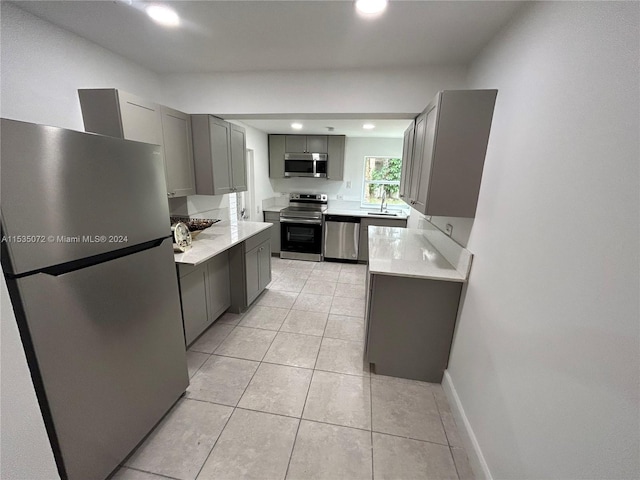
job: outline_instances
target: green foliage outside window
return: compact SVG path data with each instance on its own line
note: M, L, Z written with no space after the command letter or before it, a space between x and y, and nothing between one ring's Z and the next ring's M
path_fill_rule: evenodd
M365 157L363 204L381 204L382 192L386 192L386 200L388 204L396 204L401 205L404 203L399 197L399 188L401 173L402 161L400 158L378 157Z

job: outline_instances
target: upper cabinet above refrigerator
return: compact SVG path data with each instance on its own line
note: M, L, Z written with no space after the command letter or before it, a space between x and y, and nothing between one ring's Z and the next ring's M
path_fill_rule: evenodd
M427 215L471 218L475 216L486 151L489 137L497 90L457 90L439 92L436 96L405 133L401 187L401 194L404 201L420 212Z
M196 193L191 137L191 125L187 114L157 104L116 89L82 89L78 91L86 131L115 137L161 145L166 179L167 196L171 198L197 194Z

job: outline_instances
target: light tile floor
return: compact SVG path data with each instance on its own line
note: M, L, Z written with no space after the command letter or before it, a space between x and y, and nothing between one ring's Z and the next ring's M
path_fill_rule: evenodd
M364 331L365 279L366 267L362 265L306 262L272 258L272 283L244 315L225 314L192 345L187 354L191 383L186 394L116 474L114 480L155 480L170 478L183 480L232 479L377 479L469 479L473 477L446 398L440 385L371 374L362 359Z

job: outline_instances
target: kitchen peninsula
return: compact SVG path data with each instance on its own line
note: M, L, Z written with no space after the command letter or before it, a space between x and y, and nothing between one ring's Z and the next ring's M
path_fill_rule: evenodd
M369 259L367 282L366 322L367 326L365 354L375 373L432 382L440 383L447 365L463 283L467 281L472 259L471 253L456 243L430 223L425 230L370 226L368 231Z
M223 221L203 230L193 242L191 249L183 253L178 253L174 256L178 269L186 344L190 344L221 315L228 310L235 313L239 313L247 309L271 280L271 272L270 223Z

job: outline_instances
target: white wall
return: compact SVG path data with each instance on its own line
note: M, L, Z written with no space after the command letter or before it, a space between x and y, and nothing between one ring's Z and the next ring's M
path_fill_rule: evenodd
M379 156L402 157L403 138L367 138L347 137L345 144L345 156L344 177L343 181L337 181L308 178L270 179L274 192L302 192L327 193L331 199L335 199L337 195L342 195L344 200L360 201L362 193L363 183L364 156ZM347 188L347 181L351 181L351 188Z
M640 78L638 69L640 6L638 2L542 2L532 5L487 47L469 71L472 88L495 88L499 90L476 217L468 247L476 256L454 341L448 373L493 478L640 478L639 296L639 186Z
M55 462L31 379L4 277L0 275L0 306L1 310L0 355L1 372L0 379L0 388L2 395L0 414L0 478L7 479L51 480L59 478Z
M162 76L163 96L166 102L178 109L191 113L242 114L327 113L332 114L373 113L416 113L422 110L439 89L465 88L467 70L463 67L431 67L421 69L387 70L255 72L218 74L170 74ZM268 169L268 142L265 133L247 127L247 148L254 148L256 176L256 205L278 192L305 191L326 192L333 196L340 194L346 199L359 200L362 186L362 166L358 164L364 155L371 154L364 146L365 139L347 139L346 150L350 150L349 142L355 142L354 154L348 156L345 166L345 182L326 181L320 182L314 179L274 180L264 183ZM401 155L403 141L395 139L369 139L379 146L377 155ZM346 189L346 180L352 180L352 189Z
M274 197L274 191L269 178L268 137L266 133L249 126L238 121L232 122L242 126L246 129L246 137L247 149L253 150L254 162L254 182L255 188L254 211L250 212L250 219L253 221L263 221L263 217L262 213L258 213L255 206L261 206L263 199Z
M439 89L464 88L466 80L466 69L462 67L431 67L419 69L405 70L398 69L384 70L256 72L217 74L170 74L162 76L162 85L165 98L170 99L177 104L176 108L192 113L247 114L324 113L419 113Z
M159 101L161 96L160 81L157 75L97 45L30 14L6 2L1 3L1 32L0 61L2 76L0 113L3 117L84 131L77 92L78 88L119 88L151 100Z

